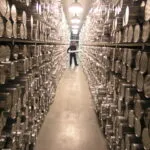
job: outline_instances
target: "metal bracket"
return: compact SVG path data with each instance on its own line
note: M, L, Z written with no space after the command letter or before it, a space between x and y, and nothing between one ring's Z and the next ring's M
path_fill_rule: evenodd
M15 43L14 39L12 39L12 40L12 44L14 47Z
M145 44L142 44L142 50L146 49L145 48Z

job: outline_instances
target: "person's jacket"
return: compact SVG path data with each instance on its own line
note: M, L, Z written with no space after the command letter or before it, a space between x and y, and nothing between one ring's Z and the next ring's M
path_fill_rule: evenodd
M76 50L76 46L75 45L71 45L67 50L67 53L69 53L69 49L71 51L75 51ZM75 52L70 53L73 54L75 54Z

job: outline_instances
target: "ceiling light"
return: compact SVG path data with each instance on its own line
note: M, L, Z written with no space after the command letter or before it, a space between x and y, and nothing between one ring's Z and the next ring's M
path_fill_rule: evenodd
M75 24L79 24L80 23L80 19L76 14L71 20L72 23Z
M80 27L77 25L72 25L73 30L74 29L78 29Z
M72 32L72 34L78 34L78 32Z
M81 4L76 0L71 4L71 6L69 8L69 12L74 13L81 13L83 10L83 8Z
M73 32L78 32L78 29L72 29Z

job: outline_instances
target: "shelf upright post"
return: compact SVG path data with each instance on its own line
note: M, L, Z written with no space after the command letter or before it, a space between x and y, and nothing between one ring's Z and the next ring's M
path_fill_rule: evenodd
M145 44L143 42L142 46L142 50L146 49L145 48Z
M12 44L14 47L15 43L14 39L12 39L12 40Z

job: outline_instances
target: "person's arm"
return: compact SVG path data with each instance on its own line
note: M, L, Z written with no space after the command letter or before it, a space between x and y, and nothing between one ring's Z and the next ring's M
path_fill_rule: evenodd
M67 53L69 53L70 47L67 49Z

